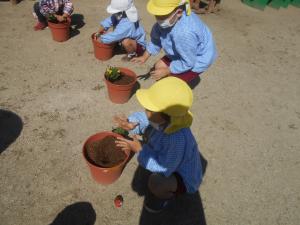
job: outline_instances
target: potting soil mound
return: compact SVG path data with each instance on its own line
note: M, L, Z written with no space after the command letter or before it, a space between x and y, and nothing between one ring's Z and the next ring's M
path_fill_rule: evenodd
M117 80L113 82L113 84L122 85L126 85L132 83L134 80L135 79L131 76L129 76L123 73L121 73L121 75L120 79Z
M96 165L101 167L108 168L118 165L126 159L126 155L120 148L116 147L116 146L115 142L116 138L112 136L108 136L104 138L104 139L87 144L86 149L87 157L90 162Z

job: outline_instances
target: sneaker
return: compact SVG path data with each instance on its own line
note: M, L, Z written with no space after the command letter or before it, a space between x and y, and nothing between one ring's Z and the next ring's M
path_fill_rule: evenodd
M34 30L36 31L45 29L47 26L45 23L39 22L34 26Z
M128 62L132 59L138 55L135 53L131 53L129 54L128 54L122 57L121 60L124 62Z

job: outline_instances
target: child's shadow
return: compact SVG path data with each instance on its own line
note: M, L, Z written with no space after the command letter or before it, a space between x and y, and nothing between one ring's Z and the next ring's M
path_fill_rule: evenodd
M71 25L70 36L71 38L76 36L81 33L80 32L79 29L81 29L85 24L84 20L84 16L81 14L72 14L71 17Z
M169 225L180 225L185 224L202 225L206 225L205 215L200 194L201 193L197 192L193 194L185 194L176 198L175 202L162 212L156 214L150 213L143 208L140 218L139 225L156 225L160 224ZM133 190L140 196L144 196L147 191L147 187L148 179L152 172L150 172L140 166L138 166L135 172L131 185ZM200 154L203 172L203 177L206 170L207 164L207 160Z
M67 206L58 214L50 225L94 225L96 220L96 213L91 203L87 202L77 202Z

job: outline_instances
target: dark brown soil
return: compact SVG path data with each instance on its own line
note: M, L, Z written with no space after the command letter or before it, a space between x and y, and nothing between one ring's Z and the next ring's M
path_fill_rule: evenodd
M115 142L116 138L112 136L108 136L104 138L104 139L87 144L86 149L87 159L92 163L98 166L105 168L109 168L117 165L124 161L126 157L126 155L120 148L116 147Z
M134 78L123 73L121 73L121 78L113 82L113 84L122 85L124 85L132 83L134 80Z

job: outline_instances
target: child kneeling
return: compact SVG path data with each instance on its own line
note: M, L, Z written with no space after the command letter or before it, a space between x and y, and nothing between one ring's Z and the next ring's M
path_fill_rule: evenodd
M47 22L50 15L53 15L59 22L63 22L64 21L69 17L70 17L74 9L73 10L73 5L71 1L69 0L39 0L39 2L36 2L33 7L34 13L33 12L34 15L38 20L37 24L34 26L34 30L39 31L37 30L42 30L47 27L48 22Z
M121 59L128 61L134 57L142 55L144 53L146 44L146 35L144 30L139 21L138 14L137 10L132 0L112 0L110 5L107 8L107 12L113 15L104 20L100 23L101 25L98 33L105 33L100 36L99 41L106 44L117 42L124 48L127 53L127 55ZM112 26L114 30L111 32L105 32Z
M150 74L156 81L167 76L175 76L185 81L190 84L196 79L199 79L199 75L208 69L210 65L214 62L217 56L217 53L214 40L211 32L205 23L201 21L197 15L192 12L188 0L184 1L180 0L149 0L147 6L148 12L154 15L157 21L154 25L151 32L151 40L147 45L145 53L140 57L133 59L133 61L140 63L146 62L151 55L157 55L162 48L166 55L157 62L154 69Z
M151 212L159 212L168 204L169 200L178 195L185 193L195 193L198 189L202 180L202 169L198 147L190 128L193 117L189 110L192 104L192 91L184 81L174 77L168 77L155 83L148 89L139 89L136 94L139 103L145 108L145 112L135 112L126 119L117 116L115 119L119 126L125 129L131 130L131 134L144 134L142 145L134 135L132 140L118 138L116 144L124 150L130 150L138 153L138 161L141 166L152 173L148 180L148 193L145 198L144 208Z

